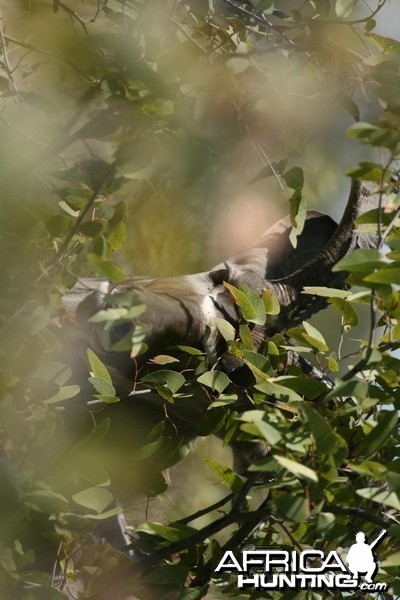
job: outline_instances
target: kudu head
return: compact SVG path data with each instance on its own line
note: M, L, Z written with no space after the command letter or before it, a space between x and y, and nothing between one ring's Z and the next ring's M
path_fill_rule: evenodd
M66 311L78 320L84 334L88 336L88 319L107 304L107 294L131 290L146 307L146 312L135 321L145 324L147 330L145 342L150 350L138 361L143 362L164 348L180 344L197 347L205 351L212 362L225 350L216 323L216 318L226 318L235 328L240 323L240 313L225 283L237 286L242 282L259 294L267 288L275 295L280 305L279 315L269 317L265 326L256 328L259 341L311 317L327 304L324 298L301 294L305 286L343 287L346 273L332 271L332 267L349 251L357 247L373 247L376 242L374 234L358 234L355 228L355 220L361 214L378 206L378 196L374 195L372 185L355 181L352 184L347 205L339 225L326 215L316 211L308 211L304 228L294 249L289 239L292 224L287 216L269 229L256 244L249 249L219 264L207 272L169 278L136 278L114 286L103 280L81 280L65 298ZM128 394L132 388L134 375L133 363L128 354L114 353L104 346L104 336L97 336L99 325L90 326L89 342L111 369L121 393ZM113 341L123 335L132 324L114 328ZM228 359L226 363L228 372L233 368Z

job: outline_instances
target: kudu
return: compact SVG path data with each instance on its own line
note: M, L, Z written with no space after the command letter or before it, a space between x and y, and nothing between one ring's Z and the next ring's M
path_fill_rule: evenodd
M326 306L326 298L301 293L305 286L345 287L346 272L332 270L333 266L353 248L376 246L376 235L358 233L354 224L359 215L379 206L380 198L371 185L354 181L341 222L338 226L331 218L316 211L308 211L304 229L294 249L289 240L291 226L288 218L282 220L268 230L253 247L219 264L208 272L178 277L152 279L138 278L116 285L103 280L88 279L79 281L65 296L61 323L70 355L66 358L81 381L87 381L88 369L80 355L89 346L107 367L121 402L106 405L88 400L89 389L84 389L80 397L86 407L66 408L64 415L67 430L77 431L76 437L80 440L83 429L80 415L93 427L92 410L100 410L100 415L94 415L97 422L110 415L110 426L102 461L111 467L111 480L125 507L132 506L132 495L139 492L160 493L161 465L159 474L154 467L150 478L137 473L140 466L133 450L144 443L149 432L163 420L166 441L192 440L203 432L202 425L209 414L210 396L198 385L192 397L177 397L173 404L166 402L155 390L141 389L140 382L142 373L155 368L148 360L171 346L184 345L196 347L207 355L209 362L225 372L236 385L238 400L233 408L239 411L251 408L245 390L247 373L240 360L230 355L216 325L216 318L227 319L237 331L242 316L225 283L236 285L244 283L258 294L267 289L275 295L280 305L279 315L269 315L265 325L252 330L254 348L262 353L262 345L272 336L307 319ZM148 352L132 360L130 352L112 352L109 345L126 334L126 324L117 324L105 335L100 325L88 319L107 306L111 293L132 290L147 308L145 313L127 325L146 324ZM265 455L267 447L259 442L235 441L231 444L236 472L244 474L251 463ZM130 542L124 535L124 516L104 521L97 534L114 542L118 548ZM329 385L323 374L293 354L292 358L309 376L320 378ZM80 590L85 582L79 580L76 585Z
M65 297L65 309L68 319L78 323L82 345L91 347L108 368L118 395L123 399L120 403L106 407L103 414L112 413L111 426L119 443L124 437L135 444L157 423L165 419L168 434L190 440L198 436L211 399L205 393L191 398L177 398L173 404L166 403L155 391L143 390L136 386L137 371L152 357L167 347L183 344L201 349L206 353L211 364L218 360L218 368L225 371L233 381L243 385L240 361L226 352L226 347L216 325L216 318L226 318L237 330L240 320L240 312L225 284L237 285L243 282L258 294L267 289L275 294L280 306L280 314L269 317L263 327L256 326L253 331L255 349L259 350L263 342L273 335L301 322L326 306L326 298L301 293L305 286L343 287L347 273L332 271L332 267L348 252L357 247L372 247L377 244L375 234L359 234L355 227L355 221L359 215L378 206L380 200L370 184L353 181L345 210L339 226L329 217L317 211L308 211L305 226L295 249L289 241L291 227L289 218L283 219L269 229L253 247L219 264L208 272L169 278L137 278L114 286L103 280L88 279L79 281ZM147 326L145 341L149 350L143 355L132 361L129 352L111 352L98 325L87 320L105 306L111 293L133 290L137 296L147 307L146 312L135 321ZM245 472L250 459L265 452L265 446L238 442L232 444L235 466L239 472ZM127 332L124 326L117 326L109 332L113 340ZM239 389L238 411L249 407ZM126 475L130 478L129 457L125 450L121 460L127 462ZM304 362L305 369L312 377L314 368ZM72 336L77 337L75 327Z

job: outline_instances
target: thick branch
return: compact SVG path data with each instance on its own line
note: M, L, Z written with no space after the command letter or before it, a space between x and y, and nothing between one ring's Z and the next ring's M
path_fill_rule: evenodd
M355 232L355 221L361 214L378 206L379 195L373 195L371 184L363 183L353 180L351 187L348 202L340 224L330 240L318 255L301 269L282 279L270 282L279 300L283 310L275 322L270 325L273 330L282 330L308 318L326 306L326 299L321 297L306 295L301 293L305 286L321 286L343 288L345 280L347 276L346 272L333 272L331 268L351 250L357 247L369 247L377 245L375 235L358 236Z

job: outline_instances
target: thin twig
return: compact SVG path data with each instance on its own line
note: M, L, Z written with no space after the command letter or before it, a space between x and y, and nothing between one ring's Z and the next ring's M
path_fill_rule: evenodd
M33 45L28 42L24 42L17 39L7 34L4 34L5 41L9 42L16 45L49 57L53 58L66 64L93 84L93 79L89 76L81 69L71 61L64 57L48 51L37 47Z
M242 522L251 524L253 529L260 520L265 517L265 509L262 504L257 510L245 513L232 511L192 534L184 538L160 548L151 554L139 560L132 565L133 572L145 573L153 567L163 559L192 547L202 542L210 536L215 534L234 523ZM134 549L136 543L132 543L125 547L125 550Z
M232 0L224 0L222 1L234 8L239 12L243 14L252 18L266 27L270 29L282 37L282 39L286 41L293 50L300 52L309 60L319 69L324 73L328 74L327 70L308 52L303 50L297 46L295 42L286 35L283 30L288 28L287 27L283 27L274 24L268 20L263 12L261 16L255 12L252 12L238 5Z
M241 548L249 536L261 521L264 520L266 510L269 498L266 498L254 513L254 517L247 520L230 538L221 548L219 553L221 557L228 550ZM208 581L213 574L215 558L213 556L203 567L200 573L191 584L191 587L196 587L202 585Z
M46 272L59 262L68 248L69 244L76 233L77 233L82 222L92 207L100 192L103 186L115 168L115 163L111 163L108 169L105 169L104 173L95 187L91 196L86 205L81 211L75 222L74 226L68 233L54 258L52 259L47 267Z
M205 508L200 510L193 514L178 520L177 523L185 525L211 512L220 508L226 504L235 496L231 493L226 496L213 504Z
M345 506L334 506L328 505L325 510L334 514L342 514L347 516L351 515L359 517L363 521L368 521L377 525L381 526L385 528L389 527L393 523L388 519L371 513L366 510L357 507Z
M0 38L3 52L4 62L4 67L7 73L10 82L16 96L21 103L23 102L22 98L18 90L14 79L13 72L9 59L8 54L5 36L3 26L3 17L0 11Z

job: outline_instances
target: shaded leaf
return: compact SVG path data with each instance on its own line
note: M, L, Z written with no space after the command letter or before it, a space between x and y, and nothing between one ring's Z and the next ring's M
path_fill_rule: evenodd
M357 456L361 455L365 455L369 456L380 449L391 435L398 422L398 415L396 412L388 411L384 411L377 416L378 422L375 426L366 436L356 448L355 453Z
M144 583L149 583L154 585L179 586L184 584L189 574L189 570L186 566L179 564L174 565L166 565L148 573L143 579Z
M43 401L47 404L54 404L75 397L80 391L80 385L67 385L69 386L64 386L59 389L54 395Z
M237 493L241 490L243 486L243 482L237 474L233 470L226 466L216 461L210 459L206 459L205 461L219 478L221 482L228 486L233 492Z
M352 98L343 92L339 92L336 97L334 102L339 105L351 116L357 121L359 121L360 115L358 106Z
M299 190L303 189L304 181L304 177L303 170L299 167L294 167L284 173L283 172L283 177L287 186L292 189Z
M348 302L342 298L331 298L330 302L343 318L344 324L350 327L355 327L358 323L358 317L357 313L352 305Z
M160 370L153 373L144 376L141 379L142 382L147 382L155 384L164 384L173 394L177 392L184 384L185 380L184 376L180 373L174 371L166 370Z
M106 489L102 487L92 487L81 491L71 496L76 503L97 513L102 513L107 506L114 500L112 493Z

